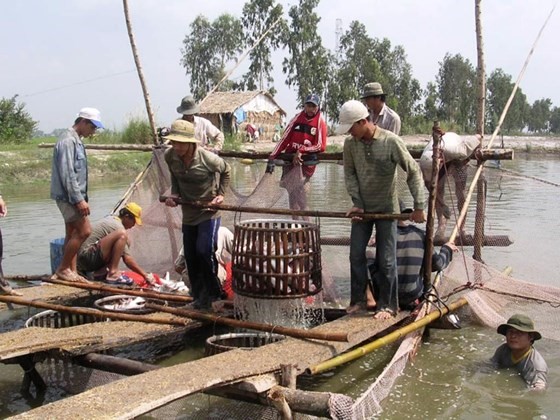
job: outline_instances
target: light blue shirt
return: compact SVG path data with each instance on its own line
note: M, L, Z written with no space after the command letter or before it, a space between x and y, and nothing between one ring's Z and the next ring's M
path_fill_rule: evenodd
M51 180L51 198L58 201L63 201L74 205L82 201L87 201L87 184L88 176L87 159L85 147L77 133L73 128L68 128L59 138L54 148L53 153Z

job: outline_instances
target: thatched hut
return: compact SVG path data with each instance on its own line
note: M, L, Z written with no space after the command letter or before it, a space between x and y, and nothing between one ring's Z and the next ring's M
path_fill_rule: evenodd
M271 95L265 91L250 91L238 92L230 91L228 92L215 92L209 95L200 105L200 110L199 115L209 120L218 127L225 133L237 133L244 134L246 125L250 123L258 127L261 134L261 139L272 139L275 132L281 124L283 118L286 114L284 110L279 106Z

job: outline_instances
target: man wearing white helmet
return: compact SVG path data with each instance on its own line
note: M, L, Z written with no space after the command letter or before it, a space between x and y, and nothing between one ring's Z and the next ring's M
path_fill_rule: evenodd
M339 134L349 133L353 136L344 142L344 169L346 186L354 206L348 211L347 216L353 214L351 232L350 260L351 272L351 299L348 313L355 312L366 307L366 290L368 279L366 248L375 224L376 230L376 262L378 273L379 296L375 296L377 303L376 319L387 319L395 315L398 309L398 289L396 251L397 233L397 220L364 220L358 215L365 212L382 213L399 213L399 204L396 186L398 165L407 173L407 183L414 200L414 209L409 219L420 224L426 220L424 209L424 188L420 168L408 151L403 141L395 134L379 127L369 119L369 113L365 105L359 101L351 100L342 105L339 115L340 124L337 130Z
M85 281L76 271L77 253L82 243L91 234L91 227L89 219L90 209L88 203L88 175L86 151L81 139L93 136L98 128L104 128L100 118L100 112L94 108L82 108L78 114L73 126L61 134L54 148L53 153L51 180L51 198L54 199L64 218L66 232L63 256L59 266L52 277L68 281Z

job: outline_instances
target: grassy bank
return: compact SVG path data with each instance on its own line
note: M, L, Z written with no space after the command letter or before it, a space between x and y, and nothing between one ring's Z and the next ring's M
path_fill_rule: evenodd
M24 145L3 145L0 149L0 181L1 185L8 184L31 183L49 183L50 181L53 148L38 148L39 143L54 143L56 138L39 138L31 141ZM115 174L134 177L146 166L151 156L150 152L131 152L109 151L88 150L88 166L90 177L114 176Z

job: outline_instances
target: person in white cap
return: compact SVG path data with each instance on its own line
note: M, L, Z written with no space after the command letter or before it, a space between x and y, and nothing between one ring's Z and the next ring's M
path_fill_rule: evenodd
M88 203L88 178L87 157L85 147L81 139L93 136L98 128L104 128L100 118L100 112L94 108L82 108L79 112L73 126L61 134L54 148L53 153L51 180L51 198L55 200L64 220L66 233L65 237L64 252L59 266L54 273L53 278L69 281L85 281L85 279L77 273L76 266L77 253L82 243L91 234L91 227L89 219L90 209Z
M371 121L375 123L377 126L390 131L397 135L400 135L401 121L400 116L392 109L386 105L386 96L380 83L376 82L365 84L361 98L365 103L368 108Z
M355 312L366 307L366 289L368 281L368 273L366 248L375 224L376 230L376 264L379 275L378 279L379 293L376 297L377 305L376 319L387 319L395 315L398 309L398 288L396 250L397 234L397 220L364 220L358 215L365 212L376 213L399 213L399 203L396 185L398 166L406 172L408 186L414 200L414 208L409 219L420 224L426 220L424 209L424 187L420 168L408 151L403 141L393 133L378 127L375 123L369 120L369 114L365 105L359 101L352 100L343 104L340 108L338 134L350 133L352 137L345 140L343 153L345 180L347 189L353 204L347 215L352 216L350 256L351 276L351 299L348 313Z
M195 138L200 141L201 145L206 149L215 152L221 151L224 143L224 135L211 121L197 115L200 111L200 107L196 102L193 96L185 96L182 100L180 106L176 108L178 113L182 114L182 119L191 123L194 125Z
M188 205L193 202L202 202L210 204L222 204L225 192L230 182L230 165L220 157L199 146L199 141L195 138L193 124L184 120L177 120L172 124L170 132L166 137L171 143L171 148L165 151L164 157L169 169L171 180L171 196L166 199L165 204L170 207L176 207L179 200L181 204L182 215L183 246L193 299L192 307L196 309L210 309L213 302L222 298L223 292L218 276L218 263L215 254L221 220L219 212L214 210L202 209Z

